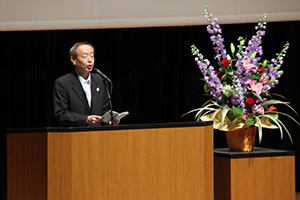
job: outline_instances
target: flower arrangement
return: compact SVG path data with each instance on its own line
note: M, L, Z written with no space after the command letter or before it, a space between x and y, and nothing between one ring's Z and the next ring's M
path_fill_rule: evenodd
M276 57L270 60L261 60L261 56L263 55L262 38L265 34L266 26L266 15L265 13L256 27L256 33L247 43L245 37L238 37L238 44L236 48L232 42L230 46L231 57L227 52L223 43L222 30L217 22L217 18L214 19L207 6L205 6L205 17L209 23L207 26L207 32L212 36L210 36L215 54L214 58L220 68L217 69L210 64L210 61L203 56L195 45L191 45L191 50L197 64L204 77L205 84L204 87L205 92L210 94L213 97L201 107L193 110L187 113L197 112L195 116L197 121L201 120L205 121L212 120L214 128L224 131L230 131L243 128L245 126L258 126L259 142L261 142L262 136L262 128L279 129L283 139L283 129L286 131L292 143L292 138L288 130L278 116L283 115L287 116L300 125L296 120L289 115L278 111L274 105L279 104L286 105L296 113L296 111L286 102L280 100L272 99L272 96L282 96L270 93L270 89L274 88L283 73L280 69L283 63L283 59L289 47L289 43L287 41L281 52L276 54Z

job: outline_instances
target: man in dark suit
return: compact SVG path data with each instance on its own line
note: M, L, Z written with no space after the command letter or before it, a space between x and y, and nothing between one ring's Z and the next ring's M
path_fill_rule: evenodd
M95 59L94 54L95 52L94 47L89 43L85 42L81 42L75 44L70 50L70 57L71 61L75 67L74 71L59 78L54 82L53 101L54 114L61 126L77 126L96 125L100 125L103 119L102 115L109 110L109 102L107 93L105 87L103 78L95 73L89 73L93 70Z

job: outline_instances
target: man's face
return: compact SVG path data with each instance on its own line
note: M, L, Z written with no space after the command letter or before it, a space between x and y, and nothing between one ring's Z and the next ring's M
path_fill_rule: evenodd
M77 71L81 76L85 76L89 74L93 69L95 60L94 55L94 48L89 45L84 44L84 45L79 46L77 49L77 58L71 57L71 60L75 66L75 67Z

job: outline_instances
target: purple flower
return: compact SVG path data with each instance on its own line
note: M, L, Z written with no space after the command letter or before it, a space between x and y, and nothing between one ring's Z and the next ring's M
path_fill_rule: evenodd
M211 23L211 24L207 26L207 32L212 35L210 38L213 43L213 49L214 49L216 54L214 58L215 59L219 61L222 59L226 58L226 50L224 44L223 45L224 40L222 37L221 32L222 34L222 29L221 29L219 24L217 24L217 18L212 19L213 15L211 13L210 15L208 9L206 9L206 13L205 17L207 20L207 21Z
M256 32L247 43L243 37L238 37L239 44L237 47L238 50L235 55L230 66L225 67L221 64L221 60L228 59L226 49L223 43L222 30L218 22L217 18L214 18L206 6L205 11L205 17L209 23L206 28L212 42L215 53L214 58L217 62L219 66L219 71L216 72L215 68L211 65L209 60L205 59L195 45L192 45L192 52L195 57L195 60L207 84L210 94L220 106L229 106L227 107L237 106L243 108L244 118L253 112L262 114L265 110L258 104L267 100L269 90L279 83L279 79L283 72L279 70L283 63L283 59L290 44L287 43L281 53L275 55L278 57L272 59L271 62L265 60L262 64L260 61L263 54L262 42L262 38L265 34L266 26L265 15L255 28ZM256 105L251 109L245 105L245 100L250 97L255 100ZM268 77L265 81L260 81L261 74L257 69L258 67L263 68L265 76ZM249 88L249 83L254 83L262 87L259 88L260 92L254 93L257 89ZM235 51L235 47L232 43L231 50L233 54ZM225 93L224 88L228 88Z

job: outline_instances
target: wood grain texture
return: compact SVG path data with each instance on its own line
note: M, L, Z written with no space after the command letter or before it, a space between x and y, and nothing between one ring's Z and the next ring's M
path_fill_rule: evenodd
M67 132L30 133L18 134L12 133L8 135L8 195L8 200L20 199L41 200L121 200L169 200L183 199L192 200L213 200L213 127L209 126L137 129Z
M214 160L214 196L215 200L230 200L231 198L231 180L230 159L226 158L219 157L215 157Z
M219 158L215 158L215 171L225 173L227 175L220 176L215 173L215 181L223 182L224 186L223 188L220 184L215 189L215 194L216 200L220 199L224 200L228 199L235 200L263 200L267 199L278 200L295 200L295 160L294 156L275 156L273 157L240 158L239 159Z
M108 199L112 200L129 199L164 199L213 199L213 135L211 127L191 127L187 128L150 129L142 130L124 130L93 132L78 132L73 134L67 133L53 133L49 134L49 152L57 152L49 155L48 178L48 185L53 185L57 182L57 187L50 192L53 196L48 199ZM56 174L59 169L62 174Z
M7 134L7 150L8 154L7 159L7 199L12 200L47 200L47 133L27 133L25 134Z

